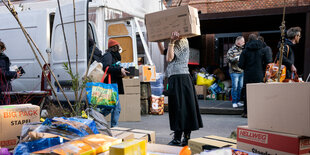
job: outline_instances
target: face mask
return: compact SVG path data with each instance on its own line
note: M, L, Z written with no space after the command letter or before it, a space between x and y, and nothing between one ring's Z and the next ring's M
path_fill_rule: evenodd
M121 46L119 46L119 53L121 54L123 51Z

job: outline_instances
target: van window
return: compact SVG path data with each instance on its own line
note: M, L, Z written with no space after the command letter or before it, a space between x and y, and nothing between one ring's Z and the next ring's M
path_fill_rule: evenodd
M66 62L67 60L67 54L63 52L66 52L66 48L63 34L62 27L60 24L56 26L54 34L55 38L53 39L55 40L53 46L52 44L54 50L53 51L53 62ZM75 50L76 45L75 40L75 33L74 24L73 22L71 23L65 23L64 25L66 36L68 47L69 55L70 59L75 61L76 53L75 54L76 48ZM78 44L79 53L78 54L79 57L77 58L81 59L83 58L85 54L83 48L84 48L82 44ZM77 27L77 31L81 31L87 29L84 26L83 22L76 22ZM85 40L83 37L79 37L79 32L77 37L78 41L79 42L84 42Z

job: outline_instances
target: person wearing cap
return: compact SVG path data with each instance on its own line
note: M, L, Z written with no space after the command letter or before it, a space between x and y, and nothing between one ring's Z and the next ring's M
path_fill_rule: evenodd
M108 42L108 48L103 56L101 61L103 65L103 71L105 71L107 66L108 68L107 73L111 75L111 83L117 83L118 87L119 94L124 94L124 91L122 79L129 72L120 66L121 57L120 53L121 49L120 45L116 40L110 39ZM114 127L118 125L118 121L121 109L121 108L120 104L116 104L118 105L113 109L104 109L100 112L105 116L106 116L111 113L111 127ZM104 83L108 83L108 78L105 78Z

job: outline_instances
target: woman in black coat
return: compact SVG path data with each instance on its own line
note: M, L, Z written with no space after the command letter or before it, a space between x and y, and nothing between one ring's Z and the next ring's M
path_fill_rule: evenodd
M252 33L249 37L249 41L247 43L245 47L245 50L241 53L238 66L242 69L244 70L244 104L244 111L242 115L243 117L247 117L247 110L246 91L246 84L251 83L258 83L263 82L264 75L264 71L263 64L268 64L270 60L264 51L264 45L262 41L258 40L258 39L257 35L253 34Z
M11 64L9 59L4 53L4 52L6 49L6 47L4 43L0 41L0 104L9 104L9 98L2 94L2 93L11 91L12 89L11 83L10 81L15 78L19 78L20 77L20 73L15 71L10 71L9 68Z

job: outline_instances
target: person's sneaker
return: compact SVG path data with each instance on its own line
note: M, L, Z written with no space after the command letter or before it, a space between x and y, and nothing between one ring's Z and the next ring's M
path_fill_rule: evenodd
M234 108L238 108L238 107L237 103L233 103L232 106Z
M238 107L243 107L245 105L243 103L239 102L237 104Z

